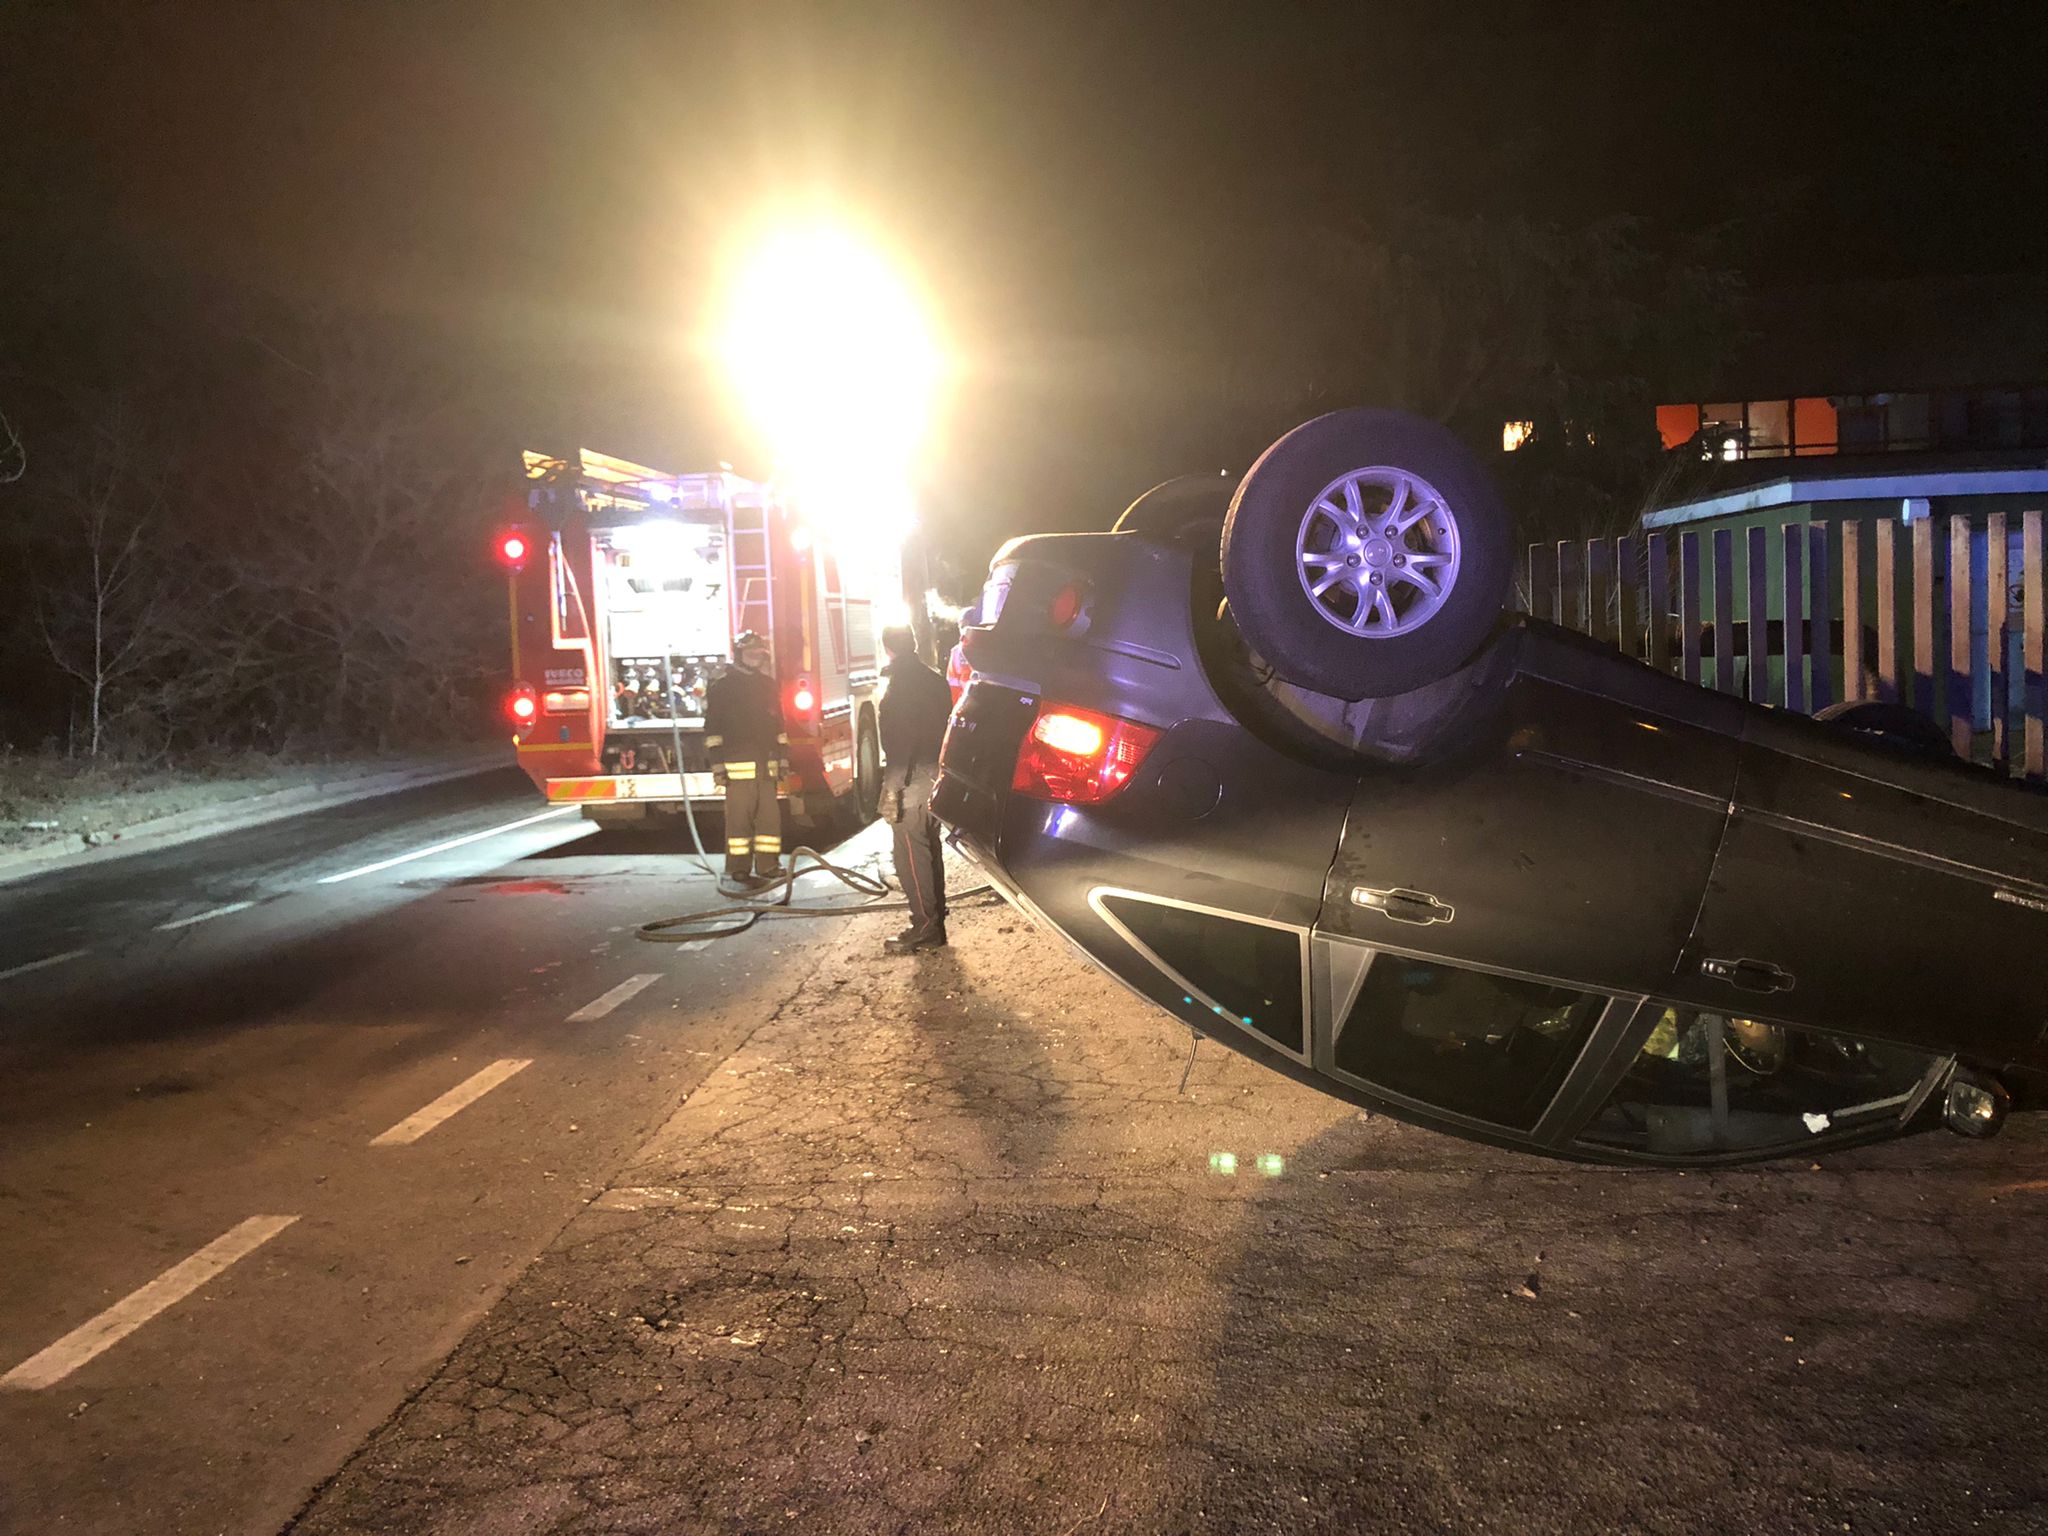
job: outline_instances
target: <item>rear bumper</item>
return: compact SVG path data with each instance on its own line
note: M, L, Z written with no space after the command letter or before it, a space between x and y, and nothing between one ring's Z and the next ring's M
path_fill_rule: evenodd
M572 804L645 803L718 803L724 795L710 771L677 774L644 774L557 778L546 780L546 797L551 803ZM778 787L779 793L788 793L788 781Z

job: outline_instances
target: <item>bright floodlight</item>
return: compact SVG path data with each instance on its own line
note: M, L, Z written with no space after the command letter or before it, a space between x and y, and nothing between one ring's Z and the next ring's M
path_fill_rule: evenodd
M742 401L774 456L777 475L826 521L852 521L876 532L907 526L915 475L932 421L940 370L938 350L917 297L881 253L841 228L816 225L784 230L756 247L741 266L729 293L719 349Z

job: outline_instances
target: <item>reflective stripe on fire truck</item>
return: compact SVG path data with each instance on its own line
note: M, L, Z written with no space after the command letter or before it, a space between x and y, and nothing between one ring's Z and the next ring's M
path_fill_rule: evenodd
M570 778L556 778L548 780L548 797L551 802L579 802L597 800L714 800L720 795L714 776L708 772L693 772L686 775L658 774Z

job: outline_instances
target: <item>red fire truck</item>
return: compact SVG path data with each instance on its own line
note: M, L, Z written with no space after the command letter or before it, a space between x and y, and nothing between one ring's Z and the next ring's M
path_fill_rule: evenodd
M767 486L729 472L673 474L585 450L572 460L527 452L525 504L496 533L496 555L507 571L513 686L506 701L519 763L552 802L580 804L597 821L637 820L719 800L702 734L706 687L730 661L732 639L748 629L769 637L782 696L791 759L781 790L798 826L815 825L837 812L872 817L879 794L878 648L883 625L908 621L901 551L815 527Z

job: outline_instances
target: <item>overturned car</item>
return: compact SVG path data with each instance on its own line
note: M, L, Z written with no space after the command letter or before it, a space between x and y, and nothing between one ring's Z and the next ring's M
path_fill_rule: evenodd
M1318 418L1277 441L1240 481L1172 481L1137 501L1109 532L1023 537L1000 550L963 648L975 675L949 725L934 802L956 841L1012 900L1141 995L1206 1035L1324 1091L1423 1126L1550 1156L1685 1166L1803 1154L1941 1124L1984 1135L2048 1090L2048 796L1960 762L1895 707L1863 705L1811 720L1701 689L1555 626L1509 613L1508 520L1482 468L1443 429L1396 413L1359 410Z

